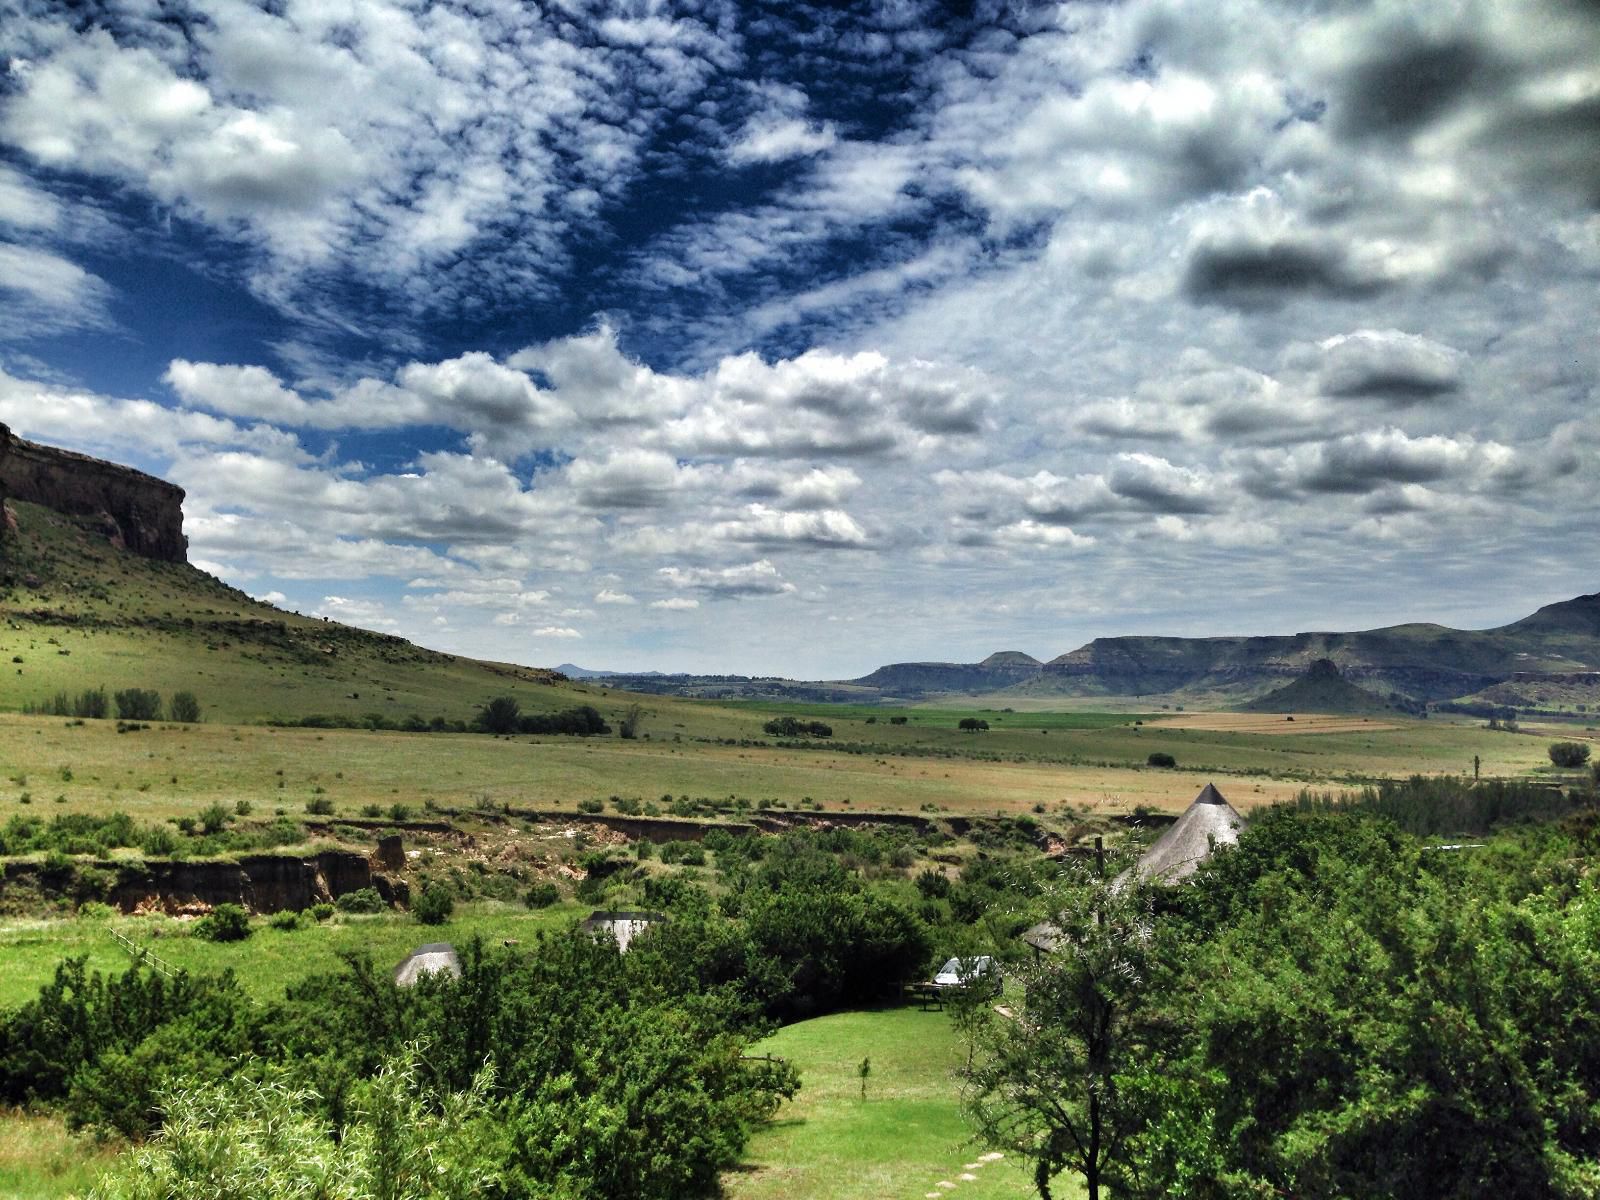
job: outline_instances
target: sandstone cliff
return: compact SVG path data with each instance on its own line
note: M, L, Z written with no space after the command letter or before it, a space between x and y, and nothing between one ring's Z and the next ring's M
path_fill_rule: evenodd
M9 499L39 504L64 514L97 519L112 543L144 557L173 562L186 562L187 540L182 531L183 489L142 472L77 453L40 445L18 438L5 426L0 424L0 504Z

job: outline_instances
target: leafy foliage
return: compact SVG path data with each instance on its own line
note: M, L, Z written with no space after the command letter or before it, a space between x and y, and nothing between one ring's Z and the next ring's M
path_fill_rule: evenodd
M805 721L793 716L781 716L766 721L762 727L768 735L779 737L805 737L830 738L834 735L832 727L823 722L815 720Z
M1548 749L1549 758L1554 765L1564 768L1573 769L1581 767L1590 759L1590 747L1586 743L1570 741L1551 743Z

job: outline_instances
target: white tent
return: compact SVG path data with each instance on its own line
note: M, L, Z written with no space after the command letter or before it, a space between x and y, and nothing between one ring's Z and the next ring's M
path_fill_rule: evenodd
M458 979L461 974L460 959L450 943L429 943L421 946L415 950L394 969L394 981L397 986L406 987L414 985L422 975L438 972L445 972Z

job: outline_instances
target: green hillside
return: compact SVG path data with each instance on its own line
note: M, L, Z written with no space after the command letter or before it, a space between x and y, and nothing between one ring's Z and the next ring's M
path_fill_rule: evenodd
M58 692L92 687L153 689L167 696L184 689L197 695L208 719L247 722L317 713L353 718L376 712L395 720L414 714L465 719L490 696L513 694L527 711L549 711L591 702L600 689L564 682L550 671L466 659L425 649L399 638L282 611L257 601L188 564L161 562L115 548L89 521L68 517L35 505L11 502L18 527L0 543L0 664L7 676L0 707L12 711L45 704Z
M1394 714L1395 709L1382 698L1352 683L1343 677L1337 665L1330 660L1323 659L1314 661L1302 677L1238 707L1244 712L1349 714L1360 715Z

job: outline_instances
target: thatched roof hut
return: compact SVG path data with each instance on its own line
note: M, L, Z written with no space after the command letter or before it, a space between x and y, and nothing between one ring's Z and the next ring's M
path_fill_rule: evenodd
M1202 862L1218 847L1236 844L1240 833L1247 823L1241 814L1231 806L1213 784L1208 783L1178 820L1162 834L1116 882L1120 884L1134 877L1160 883L1176 883L1194 873Z
M580 924L579 929L592 935L609 934L616 941L620 951L626 951L633 940L654 924L665 922L669 919L663 914L645 911L596 910L592 915Z
M1153 843L1136 862L1113 881L1113 887L1118 888L1135 879L1165 884L1177 883L1189 877L1220 846L1236 844L1247 822L1226 800L1213 784L1208 783L1178 820ZM1037 952L1052 953L1061 939L1061 931L1053 922L1043 921L1024 931L1021 939Z
M451 943L431 943L420 946L397 965L394 971L394 981L397 986L406 987L413 985L424 975L443 971L458 979L462 974L459 957Z

